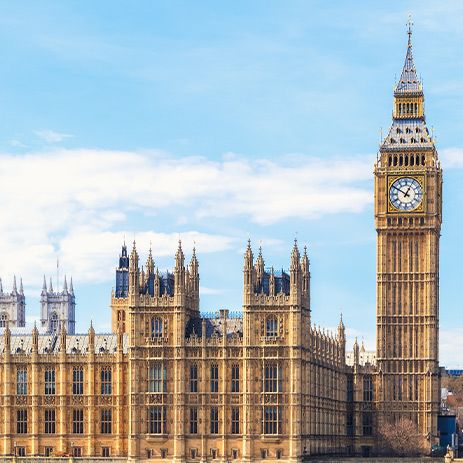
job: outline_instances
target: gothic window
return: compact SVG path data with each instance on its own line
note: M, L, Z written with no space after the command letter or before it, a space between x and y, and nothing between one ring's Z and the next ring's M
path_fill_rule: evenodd
M267 318L266 323L266 336L269 337L277 337L278 333L278 322L276 317L275 316L271 316Z
M6 327L8 323L8 316L4 311L0 316L0 327Z
M264 365L264 376L263 380L264 384L264 392L271 393L275 393L282 392L282 372L281 367L275 362L269 362Z
M75 434L83 434L84 430L84 410L82 409L74 409L73 411L72 432Z
M215 393L217 393L219 388L219 371L217 363L210 366L210 392Z
M198 369L197 364L194 364L190 366L190 392L194 393L198 392Z
M363 435L366 436L371 436L373 431L372 426L372 414L367 412L363 412L362 417L362 425Z
M348 376L347 381L347 401L349 402L353 402L354 398L354 389L353 378L352 376Z
M156 338L162 337L163 335L163 322L161 318L157 317L151 319L151 337Z
M231 433L234 434L240 434L240 409L237 407L233 407L231 410Z
M213 434L218 434L219 432L219 416L218 407L212 406L210 412L210 433Z
M27 368L23 367L19 367L17 370L16 379L16 391L17 395L27 395L28 391L28 387Z
M238 364L234 364L232 365L231 374L231 392L236 393L240 392L240 368Z
M101 433L104 434L111 434L112 432L112 410L110 409L105 409L101 410Z
M149 377L148 392L152 392L159 393L167 391L167 368L160 363L151 363L149 366Z
M166 407L160 406L151 406L148 410L148 434L164 434L167 432L166 429L167 418L166 414L167 412Z
M53 368L47 368L45 371L45 395L54 395L55 393L56 386L55 377L55 369Z
M17 433L20 434L27 434L28 430L27 429L28 425L27 414L27 409L21 409L17 410Z
M263 412L264 416L263 423L263 434L281 434L281 422L282 424L280 407L276 406L265 406Z
M55 434L55 409L45 409L44 416L44 430L45 434Z
M52 333L56 333L58 330L59 326L59 320L58 316L56 312L53 312L50 318L50 332Z
M354 417L352 412L348 412L350 413L347 413L346 422L346 428L347 436L352 437L354 434Z
M197 407L191 407L190 410L190 434L197 434L198 430L198 412Z
M369 402L373 401L373 386L372 377L368 375L364 377L363 382L363 401L365 402Z
M82 366L78 366L73 368L73 384L72 388L73 392L73 395L81 395L83 394L84 382L84 373L83 368Z
M111 367L107 366L101 369L101 394L104 395L111 395L112 391L112 372Z

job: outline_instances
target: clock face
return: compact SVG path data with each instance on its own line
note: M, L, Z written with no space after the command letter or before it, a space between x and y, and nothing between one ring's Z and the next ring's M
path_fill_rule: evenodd
M423 190L421 185L417 179L408 177L403 177L395 180L392 184L389 192L391 204L397 209L403 211L411 211L417 208L420 204L423 198Z

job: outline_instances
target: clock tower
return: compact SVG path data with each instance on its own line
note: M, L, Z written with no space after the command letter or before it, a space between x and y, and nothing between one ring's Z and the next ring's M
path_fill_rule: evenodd
M424 110L424 97L422 85L417 75L412 54L411 25L409 25L407 50L403 70L394 91L393 118L389 133L382 142L374 172L375 178L375 223L377 234L377 384L378 431L384 421L395 422L403 418L412 419L422 435L433 441L437 434L437 418L440 400L440 383L438 358L439 322L439 244L442 215L442 173L434 141L426 125Z

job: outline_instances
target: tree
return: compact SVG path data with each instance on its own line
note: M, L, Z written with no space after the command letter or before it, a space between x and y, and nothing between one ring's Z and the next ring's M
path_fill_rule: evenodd
M391 422L385 423L379 431L378 436L379 440L378 445L380 453L386 455L402 457L425 455L429 453L429 443L419 431L418 427L412 420L403 418L396 422Z

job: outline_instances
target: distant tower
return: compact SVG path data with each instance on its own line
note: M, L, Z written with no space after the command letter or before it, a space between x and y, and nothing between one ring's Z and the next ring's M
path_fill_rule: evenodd
M66 277L64 279L64 283L62 292L54 292L51 278L50 280L49 289L44 278L41 296L41 325L48 333L58 333L60 328L60 324L64 322L67 333L71 334L75 334L75 299L72 278L68 289Z
M127 247L124 240L124 243L122 247L122 251L119 257L119 265L116 271L116 283L115 296L118 298L127 297L128 293L129 273L129 259L127 251Z
M8 323L10 327L25 327L25 299L22 281L22 278L20 281L20 286L19 291L17 290L16 277L14 277L13 284L13 288L11 293L4 293L1 278L0 281L0 327L5 327Z

